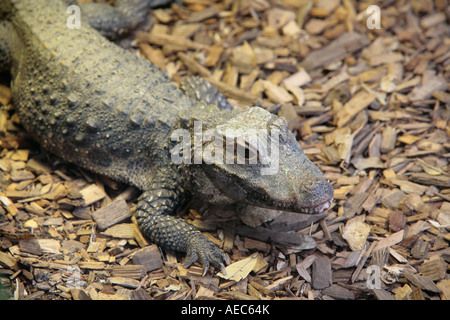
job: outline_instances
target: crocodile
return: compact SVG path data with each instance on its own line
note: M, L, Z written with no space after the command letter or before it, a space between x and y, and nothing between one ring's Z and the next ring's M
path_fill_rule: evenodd
M328 209L333 201L333 188L320 171L307 157L292 132L288 129L286 121L258 106L252 106L241 109L231 107L214 86L202 78L190 77L179 86L171 82L166 73L134 53L117 45L110 39L124 34L137 25L150 7L169 1L163 0L115 0L115 7L97 4L93 7L82 7L81 28L68 27L68 1L54 0L0 0L0 70L11 75L12 102L24 127L43 148L69 162L91 171L134 186L141 190L135 214L137 222L143 234L153 243L185 254L184 267L199 261L205 273L212 267L222 269L229 263L229 257L199 230L177 215L193 197L205 203L239 204L301 213L318 214ZM257 143L248 137L259 136L265 129L268 143ZM229 145L236 147L241 152L228 152ZM207 132L212 133L213 138L208 139ZM227 152L219 152L221 145Z

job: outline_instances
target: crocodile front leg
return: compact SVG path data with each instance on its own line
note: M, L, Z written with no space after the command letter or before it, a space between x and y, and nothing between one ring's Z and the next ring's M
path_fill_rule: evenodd
M193 76L191 77L185 78L181 84L181 88L186 95L195 100L204 102L206 105L212 104L216 105L219 109L231 111L234 108L228 103L226 97L220 93L218 89L215 87L208 81L204 79L197 76Z
M176 212L183 202L183 188L176 184L168 182L167 179L158 180L156 178L149 188L140 197L137 207L136 215L139 227L146 236L153 242L164 248L169 248L179 252L183 252L187 253L185 261L183 265L186 268L198 260L202 266L205 275L211 264L217 268L224 269L223 261L228 262L228 257L197 229L192 225L181 219L170 215Z

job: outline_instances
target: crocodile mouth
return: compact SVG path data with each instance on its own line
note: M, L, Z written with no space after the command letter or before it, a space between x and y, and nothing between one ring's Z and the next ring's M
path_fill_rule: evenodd
M269 208L280 210L290 211L291 212L307 214L318 214L322 213L328 209L329 209L331 205L334 200L334 197L331 197L330 199L317 206L301 207L297 205L293 205L290 203L277 203L272 206L269 206Z
M331 199L317 206L310 207L306 207L300 208L299 213L314 214L318 214L322 213L328 209L329 209L334 199L333 196Z

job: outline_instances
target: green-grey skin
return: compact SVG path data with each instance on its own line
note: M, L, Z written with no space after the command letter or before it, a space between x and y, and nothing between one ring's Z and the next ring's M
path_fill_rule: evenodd
M0 0L0 70L11 72L11 87L14 105L26 130L45 148L65 160L92 171L135 186L143 191L138 203L136 217L141 230L152 241L163 247L186 253L185 267L198 260L206 272L210 265L221 268L228 257L199 231L183 220L173 216L192 196L206 202L225 203L243 203L254 206L304 213L320 213L328 208L333 198L333 189L316 166L307 158L284 120L258 107L254 107L241 111L231 108L211 84L198 78L192 78L185 82L183 91L170 82L166 74L145 60L111 42L102 35L123 34L138 23L149 7L168 1L116 0L116 7L96 5L94 12L101 17L114 15L114 19L96 23L92 14L84 14L81 29L69 29L66 24L68 17L67 2L52 0ZM248 165L213 162L196 164L175 164L171 158L171 150L179 142L170 140L173 130L184 128L192 132L194 120L202 121L203 130L236 126L262 128L279 131L279 169L275 175L260 175L261 163ZM107 21L122 25L118 29ZM99 31L89 26L92 22Z

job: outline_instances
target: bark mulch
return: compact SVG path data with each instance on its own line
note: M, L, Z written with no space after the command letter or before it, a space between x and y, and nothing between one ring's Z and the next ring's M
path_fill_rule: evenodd
M450 47L449 7L446 0L404 1L382 1L368 13L373 1L329 0L253 0L241 1L183 0L181 5L176 3L149 12L149 20L136 34L121 43L163 69L175 83L192 74L209 80L236 106L259 105L285 118L309 158L318 165L335 188L335 201L327 215L312 216L281 212L266 216L267 221L256 221L247 216L241 218L230 208L210 208L202 214L193 208L181 214L227 252L232 262L226 275L210 272L202 278L199 265L187 270L181 267L183 257L149 243L138 230L133 216L139 191L63 162L41 150L25 132L13 110L8 81L0 85L0 212L0 285L12 280L14 299L238 299L242 300L275 299L360 299L437 300L450 298L450 177L449 173L450 141L449 77ZM310 236L316 241L315 248L305 250L301 243Z

